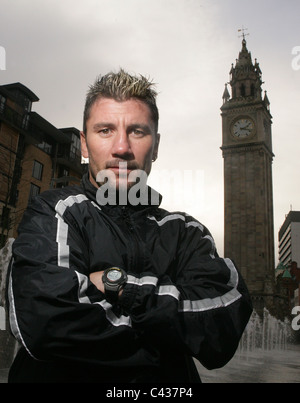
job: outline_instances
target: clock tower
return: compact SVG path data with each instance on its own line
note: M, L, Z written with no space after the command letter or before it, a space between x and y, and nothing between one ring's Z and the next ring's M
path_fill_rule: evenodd
M224 162L225 239L224 246L224 255L233 259L242 273L250 292L255 309L261 312L264 306L272 310L274 290L274 272L275 268L274 253L273 197L272 182L272 161L274 156L272 150L272 142L270 105L266 92L262 95L262 73L257 60L253 64L251 54L248 50L244 34L241 48L237 62L230 69L230 82L225 85L221 110L222 122L222 150Z

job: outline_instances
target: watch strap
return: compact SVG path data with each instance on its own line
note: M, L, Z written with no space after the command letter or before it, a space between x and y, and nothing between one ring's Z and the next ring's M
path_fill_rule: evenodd
M113 267L105 270L103 280L106 298L109 302L115 303L118 299L119 294L120 290L124 287L125 284L127 279L127 275L125 271L122 269ZM122 273L122 277L119 281L116 282L110 281L106 275L110 270L114 270L115 269L120 270Z

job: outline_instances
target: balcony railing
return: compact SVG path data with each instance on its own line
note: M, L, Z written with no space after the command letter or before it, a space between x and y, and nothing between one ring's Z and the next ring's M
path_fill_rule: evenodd
M44 130L36 124L30 118L30 114L27 113L21 114L12 108L6 105L1 104L0 111L0 118L1 118L12 126L26 136L30 136L31 140L30 142L34 143L38 146L44 144L45 140L48 145L50 145L48 142ZM69 144L59 144L59 148L57 158L62 160L68 166L73 168L77 171L81 172L81 157L80 150L76 150L76 152L70 150L71 144L71 138ZM66 134L62 133L62 137L64 137L64 143L66 140ZM57 144L57 142L53 140L53 143ZM45 152L49 153L49 149ZM58 128L56 132L59 132ZM43 149L42 145L40 148Z
M29 118L28 113L22 114L18 113L17 111L10 107L2 104L0 110L0 116L4 118L4 119L16 128L21 130L25 130L25 132L28 128L28 122Z

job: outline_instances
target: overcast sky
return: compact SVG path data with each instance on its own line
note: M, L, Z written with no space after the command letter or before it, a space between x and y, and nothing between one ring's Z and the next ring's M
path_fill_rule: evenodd
M152 185L165 196L163 207L188 212L208 227L215 238L219 252L223 253L224 215L223 160L220 148L222 139L220 110L224 85L229 79L229 71L242 47L238 30L244 26L250 35L245 38L253 60L257 58L263 73L264 89L268 91L273 119L273 152L274 222L277 260L277 234L289 209L300 210L299 172L300 168L300 70L293 68L298 65L292 50L300 45L300 0L170 0L33 0L0 0L0 44L6 51L6 70L0 70L0 85L19 81L32 90L40 99L32 108L58 128L73 126L82 129L82 113L86 91L97 75L122 67L132 73L140 73L150 77L157 83L161 141L159 157L153 166ZM162 171L171 178L177 176L177 184L169 191L162 178ZM181 186L186 188L188 183L198 187L182 196L175 189Z

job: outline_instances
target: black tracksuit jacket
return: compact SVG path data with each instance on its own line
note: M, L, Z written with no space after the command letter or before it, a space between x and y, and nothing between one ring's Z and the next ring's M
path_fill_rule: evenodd
M252 311L251 301L246 287L232 260L218 257L213 239L207 229L191 216L181 212L171 213L157 206L98 206L96 196L96 189L85 174L81 185L47 191L36 197L25 213L19 228L19 234L13 245L13 255L9 276L8 293L10 329L22 346L10 370L9 382L200 382L192 357L196 358L206 367L211 369L223 366L232 358ZM111 305L89 279L89 274L112 266L121 267L128 273L128 281L117 304Z

